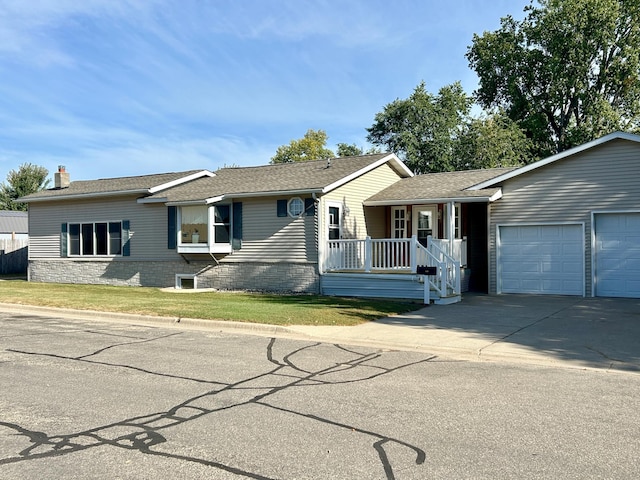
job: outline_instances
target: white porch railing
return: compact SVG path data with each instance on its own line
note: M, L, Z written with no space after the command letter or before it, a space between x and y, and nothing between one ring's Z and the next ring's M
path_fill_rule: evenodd
M326 256L324 264L324 271L329 272L341 271L346 272L387 272L391 271L417 274L418 266L436 267L436 275L425 276L425 303L428 303L429 286L438 292L441 297L460 294L460 275L461 257L465 257L466 263L466 241L462 240L451 242L447 240L437 240L429 237L426 248L417 241L417 236L409 238L395 239L373 239L368 236L364 239L340 240L331 240L327 242ZM447 253L453 243L455 257Z
M431 238L430 242L434 243L441 250L454 259L460 262L461 266L467 266L467 238L465 237L461 239L455 239L452 241L448 239L435 239Z

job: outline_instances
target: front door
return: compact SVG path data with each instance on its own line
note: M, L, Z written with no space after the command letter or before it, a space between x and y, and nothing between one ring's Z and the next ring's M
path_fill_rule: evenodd
M430 236L437 238L437 225L436 206L415 206L413 209L413 234L416 235L419 243L426 247L427 245L427 237Z

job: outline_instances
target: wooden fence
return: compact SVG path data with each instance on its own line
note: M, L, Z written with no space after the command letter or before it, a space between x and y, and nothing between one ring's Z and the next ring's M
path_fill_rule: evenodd
M24 239L18 239L14 240L8 239L0 239L0 275L13 274L26 274L28 265L28 240Z

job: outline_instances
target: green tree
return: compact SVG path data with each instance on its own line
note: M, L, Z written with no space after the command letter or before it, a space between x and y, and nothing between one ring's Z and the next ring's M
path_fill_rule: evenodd
M356 156L360 155L380 153L380 149L376 147L369 148L366 152L363 148L358 146L354 143L355 144L337 143L337 156L339 157Z
M495 113L483 118L473 118L464 126L456 144L456 158L457 162L456 169L460 170L520 166L530 163L534 160L532 155L533 143L517 125L502 113Z
M309 129L305 134L303 138L296 140L292 140L289 144L278 147L276 153L271 159L271 164L290 163L295 162L325 159L334 157L334 153L330 150L326 148L328 137L325 131Z
M384 107L383 111L376 115L374 124L367 129L368 135L367 140L374 145L382 146L395 153L406 162L408 166L417 173L437 172L454 170L457 163L455 157L455 144L470 110L472 99L466 95L459 82L441 88L436 96L426 91L425 85L422 81L407 99L397 99Z
M340 157L354 156L363 155L364 153L363 149L355 144L337 143L337 156Z
M535 143L537 154L542 156L556 153L615 130L637 131L640 123L640 0L538 0L539 8L532 5L525 8L526 16L521 22L509 16L501 18L501 29L473 36L473 41L467 52L467 58L480 80L476 95L478 103L485 108L498 107L504 109L509 117L518 123Z
M27 211L27 204L14 202L15 200L23 196L40 191L48 187L50 181L47 177L49 172L46 168L28 163L20 165L17 171L13 170L9 171L6 183L0 184L0 210L16 210Z

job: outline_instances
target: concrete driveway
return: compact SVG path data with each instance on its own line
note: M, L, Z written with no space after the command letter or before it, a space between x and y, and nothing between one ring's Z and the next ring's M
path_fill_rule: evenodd
M587 298L566 296L528 295L491 295L465 294L461 303L450 305L431 305L410 313L385 318L354 327L308 326L279 326L223 321L150 317L105 313L96 314L93 318L130 323L161 324L178 328L196 328L226 332L241 332L257 335L319 341L336 344L369 346L393 350L419 351L451 358L469 360L501 361L640 373L640 299ZM52 309L0 303L0 309L46 313ZM82 318L86 316L86 312L55 309L56 314Z
M496 360L634 372L640 373L640 299L587 298L566 296L502 295L497 296L465 294L461 303L440 306L432 305L408 314L390 317L356 327L290 327L294 330L330 341L415 350L467 359Z

